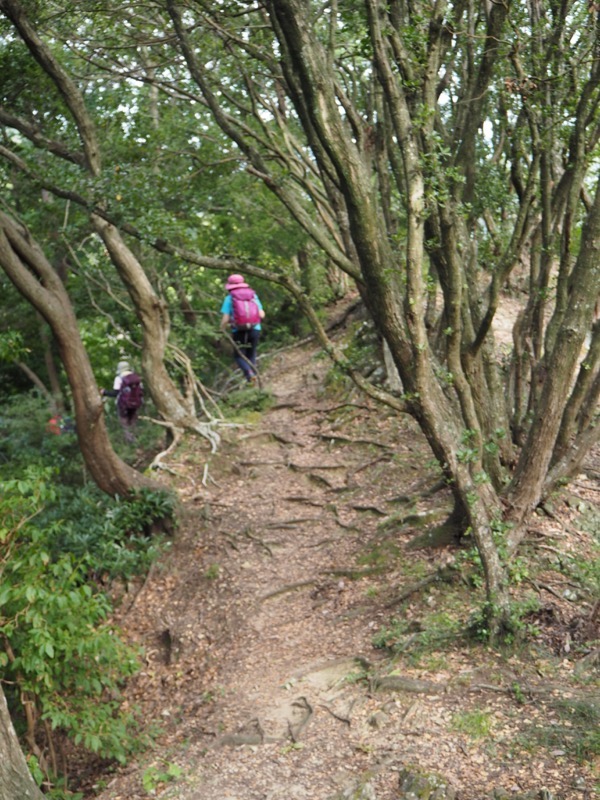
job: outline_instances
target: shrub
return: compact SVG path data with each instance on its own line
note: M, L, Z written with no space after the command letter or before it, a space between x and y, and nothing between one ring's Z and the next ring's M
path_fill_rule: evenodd
M50 510L58 505L59 492L52 484L53 470L30 466L21 477L0 483L1 510L0 541L2 556L0 563L0 663L6 682L6 693L18 728L27 726L28 741L47 741L39 735L43 727L45 738L58 731L98 755L123 762L136 743L134 716L120 710L120 691L123 681L138 669L138 653L123 643L114 627L108 621L111 608L107 597L93 588L87 581L89 570L94 563L89 551L78 553L76 548L60 550L58 534L61 528L58 518L53 519ZM91 503L87 495L88 522L96 518L91 510L102 511L101 505ZM115 526L113 543L124 533ZM107 529L91 525L96 532Z

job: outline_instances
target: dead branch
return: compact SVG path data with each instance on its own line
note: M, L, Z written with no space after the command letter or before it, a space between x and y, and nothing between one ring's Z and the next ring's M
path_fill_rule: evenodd
M286 462L282 460L243 460L236 463L242 466L286 466Z
M530 579L526 579L526 582L533 586L540 595L543 589L557 598L563 601L565 600L569 602L577 602L572 600L571 600L566 596L556 591L553 587L546 583L544 583Z
M345 469L347 465L341 464L321 464L303 465L297 464L293 462L289 462L288 465L289 468L295 471L302 472L307 472L313 470L334 470Z

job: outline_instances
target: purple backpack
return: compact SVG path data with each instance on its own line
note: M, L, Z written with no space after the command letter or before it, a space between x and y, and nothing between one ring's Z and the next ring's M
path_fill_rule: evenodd
M143 391L141 378L137 373L133 372L123 376L121 386L117 399L117 404L118 408L121 413L132 410L136 410L140 408L143 402Z
M259 307L256 301L256 294L250 287L230 289L230 293L232 300L232 312L233 325L239 330L248 330L252 328L260 322L260 318Z

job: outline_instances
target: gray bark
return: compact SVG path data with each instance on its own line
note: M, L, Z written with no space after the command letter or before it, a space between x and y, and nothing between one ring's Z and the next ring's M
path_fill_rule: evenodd
M4 693L0 684L0 800L44 800L44 796L35 783L29 770L10 717Z
M121 460L114 452L106 429L101 398L86 352L80 337L76 318L65 287L37 244L33 242L25 229L4 213L0 211L0 266L21 294L36 308L52 329L69 382L73 398L78 441L86 465L99 488L113 496L126 496L134 489L154 484Z

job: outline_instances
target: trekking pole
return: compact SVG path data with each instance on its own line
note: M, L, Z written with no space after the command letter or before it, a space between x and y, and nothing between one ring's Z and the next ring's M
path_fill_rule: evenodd
M226 337L232 345L235 351L240 357L252 370L256 375L257 380L259 388L262 389L262 384L259 370L256 364L253 364L244 354L239 347L237 342L232 337L231 333L224 331Z

